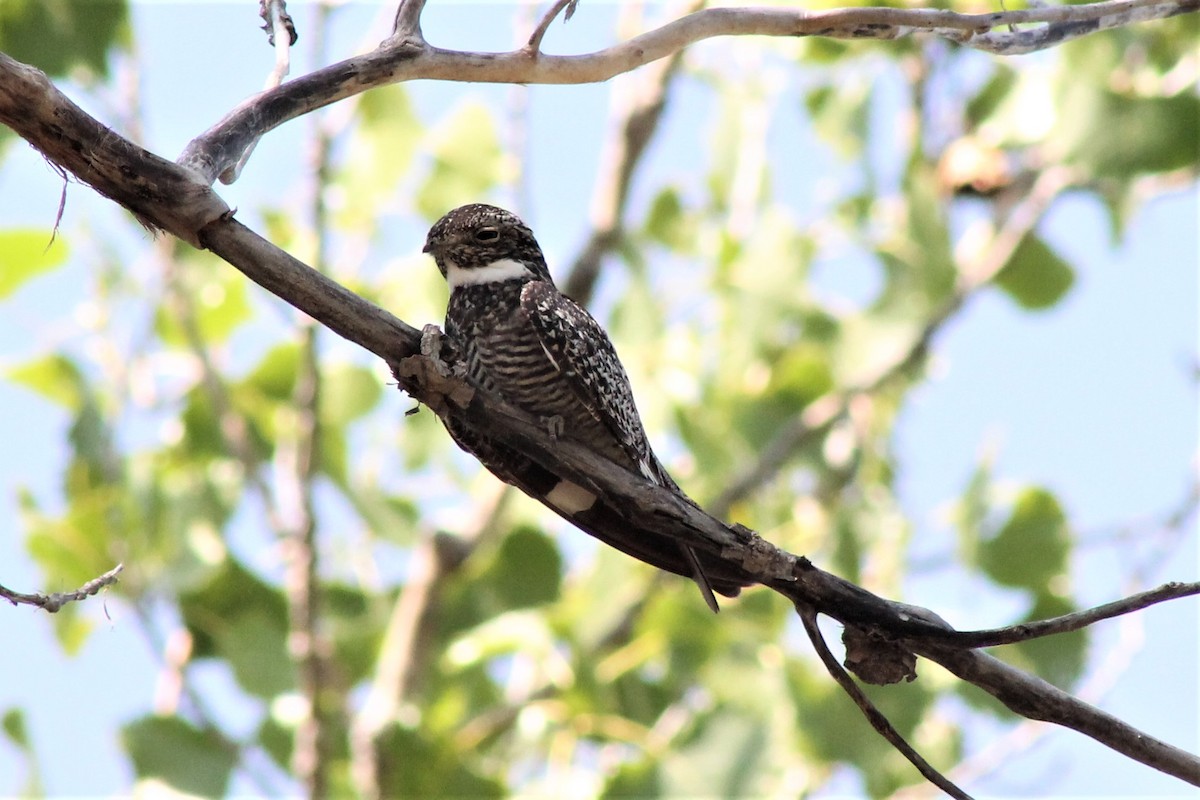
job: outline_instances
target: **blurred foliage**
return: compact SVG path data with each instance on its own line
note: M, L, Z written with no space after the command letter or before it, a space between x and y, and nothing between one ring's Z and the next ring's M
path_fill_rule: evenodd
M5 0L0 5L0 50L15 59L32 64L53 77L75 74L93 78L107 78L110 50L129 47L131 34L128 18L128 8L125 0Z
M732 515L782 546L899 599L911 526L898 501L895 423L908 395L924 381L922 358L904 359L955 302L969 268L951 210L965 210L992 232L1023 202L1037 172L1055 164L1075 169L1074 189L1102 199L1119 235L1146 175L1197 170L1197 94L1171 73L1195 46L1193 17L1088 37L1030 61L992 59L940 43L726 40L798 75L799 88L774 98L760 75L695 67L713 111L701 161L674 182L640 187L649 204L609 262L609 325L637 386L663 385L641 395L657 441L668 441L680 482L701 501L717 497L813 402L879 382L827 430L805 441L770 480L734 501ZM452 447L428 411L406 419L378 364L324 345L317 349L319 445L310 491L318 506L319 630L326 643L332 784L352 787L350 723L389 659L412 662L400 705L375 736L380 792L397 797L575 793L600 796L790 796L819 790L840 769L852 769L872 797L918 782L915 772L875 734L812 657L785 602L752 590L714 621L689 585L587 542L527 501L503 502L479 525L492 482ZM136 777L202 796L227 793L236 774L285 788L299 714L289 601L278 552L280 480L305 410L297 399L310 344L241 275L203 253L160 247L150 290L104 278L118 263L95 266L92 304L102 311L87 341L34 346L4 374L59 409L68 421L60 492L53 498L19 494L26 547L53 585L77 585L123 560L129 567L118 591L145 623L187 633L184 680L203 664L230 675L247 724L232 733L200 703L128 722L121 735ZM323 236L334 273L413 322L433 317L446 292L427 261L393 269L381 209L428 221L456 204L489 198L516 174L495 113L469 102L426 120L401 86L365 94L336 146L323 190L335 201L327 230L310 230L289 197L258 212L279 244L304 250ZM1072 611L1071 515L1049 487L1029 486L1005 495L986 459L965 480L957 506L960 568L991 590L1027 597L1025 620ZM126 5L118 1L6 0L0 6L0 49L52 73L106 77L111 54L130 45ZM947 686L925 680L870 692L898 729L941 768L963 756L963 713ZM996 272L993 287L1029 312L1053 308L1071 293L1078 267L1044 241L1033 225ZM73 234L0 227L0 299L15 307L25 287L66 264ZM822 194L821 225L797 225L771 159L835 162L850 177ZM1068 689L1087 669L1087 636L1082 632L1003 649L1002 656ZM852 304L813 287L814 266L850 243L877 268L870 296ZM391 652L398 607L422 592L420 548L430 546L444 565L410 653ZM761 114L801 120L818 139L808 152L773 146L769 158L749 158L748 124ZM64 649L76 649L92 627L91 606L73 606L54 618ZM29 756L31 792L39 782L21 709L8 709L2 721L7 740ZM971 689L958 689L977 713L1005 718L1006 712ZM901 76L909 90L882 103L879 75Z

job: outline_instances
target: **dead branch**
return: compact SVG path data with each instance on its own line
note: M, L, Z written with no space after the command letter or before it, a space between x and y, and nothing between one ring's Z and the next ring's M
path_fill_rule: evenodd
M901 736L837 661L826 643L818 625L816 610L803 604L797 604L796 609L803 623L806 632L819 658L829 674L852 699L874 729L911 763L933 785L943 790L946 794L959 800L970 800L970 796L931 765Z
M15 606L22 604L34 605L50 613L55 613L68 603L81 601L100 592L103 588L115 584L124 568L122 563L94 579L87 582L78 589L72 592L44 594L40 593L29 594L17 592L0 585L0 598L7 600Z
M655 29L594 53L554 57L540 52L540 38L535 30L530 45L508 52L474 52L447 50L427 44L418 24L423 2L404 2L398 10L395 33L372 52L333 64L249 99L185 148L178 161L211 183L219 176L227 183L236 179L235 165L264 134L287 121L374 87L416 79L525 84L572 84L600 82L671 55L705 39L721 36L825 37L845 39L893 39L917 33L938 36L965 46L1003 55L1025 54L1101 30L1198 11L1200 0L1107 0L1094 4L1054 6L981 14L966 14L936 9L848 8L815 12L782 8L713 8L696 11ZM1009 29L1017 25L1038 25L1028 30Z

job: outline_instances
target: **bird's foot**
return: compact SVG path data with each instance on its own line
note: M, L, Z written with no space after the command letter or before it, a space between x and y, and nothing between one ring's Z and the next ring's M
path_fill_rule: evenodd
M563 434L565 430L565 423L563 417L558 415L544 418L543 421L546 426L547 431L551 439L557 441Z
M420 340L420 354L404 358L393 366L393 372L401 388L442 417L448 412L447 400L459 408L465 408L473 397L474 389L463 380L465 366L459 357L454 341L448 337L435 325L425 325Z
M435 367L440 374L447 377L464 377L466 372L459 349L454 339L446 335L437 325L427 324L422 329L420 351L423 356L433 362Z
M442 331L437 325L427 324L422 329L420 344L420 351L422 355L433 362L438 372L444 375L449 375L449 370L446 363L443 359L443 347L447 340Z

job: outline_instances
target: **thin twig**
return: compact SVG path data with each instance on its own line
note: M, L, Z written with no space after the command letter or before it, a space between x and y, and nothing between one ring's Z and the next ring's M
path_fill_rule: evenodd
M68 603L80 601L96 594L102 589L116 583L124 567L119 563L114 568L87 582L73 592L43 594L39 593L26 594L14 591L0 585L0 598L5 599L14 605L25 604L37 606L50 613L55 613Z
M393 29L393 35L387 42L393 45L401 41L424 42L420 24L420 20L426 0L402 0L397 12Z
M562 10L569 5L573 5L576 0L557 0L543 16L531 34L524 48L530 54L534 56L540 55L540 49L542 41L550 25Z
M268 38L275 51L275 65L268 77L264 88L269 89L280 85L290 72L290 62L291 48L296 42L298 37L293 20L287 11L285 0L261 0L260 13L264 19L264 28L269 34Z
M988 630L945 632L945 639L959 646L978 648L1010 644L1080 630L1101 621L1132 613L1162 602L1200 594L1200 582L1170 582L1156 588L1098 606L1048 619ZM933 633L932 638L941 639L941 635Z
M931 765L904 739L838 662L829 649L817 624L817 613L811 606L797 604L796 609L811 643L828 672L860 709L874 729L911 763L915 766L926 779L952 797L962 800L971 800L970 795L950 781Z

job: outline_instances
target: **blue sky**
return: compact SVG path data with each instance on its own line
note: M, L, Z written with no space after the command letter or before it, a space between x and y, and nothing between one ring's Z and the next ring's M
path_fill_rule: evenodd
M1106 220L1096 202L1072 195L1058 204L1040 232L1080 268L1076 287L1062 305L1032 316L995 292L986 293L936 341L937 374L905 407L899 431L904 505L918 527L917 551L934 558L953 554L954 536L943 515L985 447L995 453L995 473L1015 485L1039 482L1058 492L1082 534L1097 536L1120 524L1161 515L1183 499L1196 451L1196 391L1190 375L1197 348L1197 199L1194 192L1160 198L1139 211L1122 246L1108 249ZM25 707L51 795L122 794L132 783L114 735L120 725L152 707L156 661L125 606L111 599L87 607L97 629L77 657L63 657L43 614L27 609L1 609L0 638L8 657L0 660L0 708ZM249 3L193 4L135 4L136 39L148 69L143 77L147 147L168 157L261 84L271 61ZM553 264L569 259L585 236L587 203L607 106L607 86L534 88L530 217ZM1192 599L1141 614L1142 632L1102 625L1093 648L1102 653L1120 636L1142 636L1146 642L1100 704L1146 731L1194 752L1197 748L1198 613ZM0 382L0 520L0 582L19 590L74 588L45 585L24 554L15 509L15 487L28 486L41 497L54 497L63 459L65 418L19 388ZM980 788L996 796L1045 796L1046 781L1063 793L1091 796L1183 796L1182 787L1071 732L1056 730ZM29 358L68 334L86 274L77 248L74 262L9 299L0 315L0 367ZM18 144L0 171L0 220L49 227L57 210L60 182L39 158ZM974 587L949 565L912 575L907 600L931 606L961 627L1002 625L1021 609L1018 603L980 604ZM280 197L300 168L300 123L268 135L237 185L217 188L230 204L250 209ZM510 47L510 6L431 4L423 27L434 44L495 50ZM687 87L652 154L656 173L685 173L701 141L694 133L708 118L701 91ZM1130 592L1128 565L1108 547L1081 552L1075 567L1079 597L1086 602L1103 602ZM550 52L593 50L608 40L615 7L586 1L570 25L554 25L546 43ZM430 111L448 106L446 95L475 97L502 108L509 87L426 85L413 87L419 107ZM70 186L64 231L83 221L98 227L123 215L83 186ZM1196 533L1192 530L1146 581L1197 580ZM355 7L342 17L328 51L339 56L355 47L365 21L386 9L371 3ZM809 205L803 194L835 166L829 159L781 167L798 188L795 209L802 220ZM7 745L0 745L0 796L21 788L20 761ZM415 252L421 226L399 226ZM226 677L212 673L202 679L220 687ZM633 213L648 200L635 191ZM303 27L308 11L296 10Z

